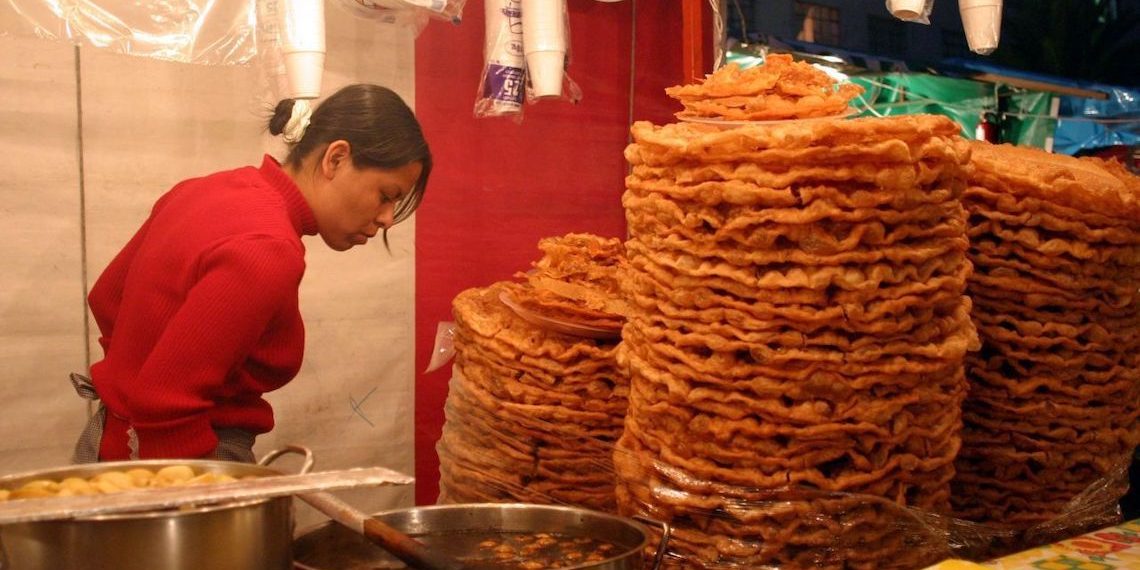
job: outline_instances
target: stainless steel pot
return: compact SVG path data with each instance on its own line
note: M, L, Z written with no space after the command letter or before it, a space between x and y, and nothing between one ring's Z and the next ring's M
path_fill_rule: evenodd
M1 570L287 570L291 568L291 544L294 528L292 496L223 503L188 509L155 511L14 524L0 527ZM140 468L155 470L172 465L189 465L198 473L209 472L237 477L282 475L280 471L267 466L286 453L302 454L305 458L299 472L308 472L313 466L312 452L302 447L290 446L268 453L257 464L204 460L151 460L87 464L0 477L0 488L14 488L36 479L61 480L68 477L89 478L104 472Z
M642 518L636 520L580 508L526 504L501 504L485 503L418 507L377 513L374 517L422 541L425 545L462 560L472 561L472 550L480 541L517 533L545 533L602 540L616 546L615 553L605 560L566 567L573 570L657 570L665 551L671 529L663 523ZM358 534L331 522L305 530L294 542L294 562L296 570L363 570L407 568L404 564ZM653 560L646 560L645 551L655 536L645 525L658 526L660 535ZM475 568L491 568L484 563L474 563Z

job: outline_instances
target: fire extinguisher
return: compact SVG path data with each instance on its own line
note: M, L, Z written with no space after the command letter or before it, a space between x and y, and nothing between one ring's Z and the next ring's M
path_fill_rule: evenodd
M984 111L980 116L979 122L975 131L975 139L997 144L999 137L999 124L995 113L988 111Z

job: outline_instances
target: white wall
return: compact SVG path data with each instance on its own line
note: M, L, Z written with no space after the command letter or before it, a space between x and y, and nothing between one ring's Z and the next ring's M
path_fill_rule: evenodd
M8 164L0 181L0 395L0 474L65 465L88 412L67 381L69 371L82 371L101 356L94 323L86 319L85 294L104 267L147 215L154 200L180 179L258 162L265 151L283 159L284 145L264 132L271 103L262 66L199 66L161 61L11 34L0 36L0 154ZM414 219L390 231L392 255L379 242L339 254L328 249L318 237L306 238L308 270L301 289L301 308L308 332L305 362L296 380L269 397L276 411L277 428L256 443L258 456L285 443L302 444L316 452L317 470L376 465L413 473ZM355 18L329 4L325 94L351 82L372 82L393 88L411 105L414 100L414 31ZM411 487L341 493L353 505L369 512L412 505ZM298 506L300 526L325 520L306 506ZM13 13L0 8L0 30L15 17ZM297 461L281 460L282 470L296 469Z

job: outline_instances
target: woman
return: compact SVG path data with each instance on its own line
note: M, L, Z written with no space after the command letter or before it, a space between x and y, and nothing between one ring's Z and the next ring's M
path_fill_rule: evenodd
M282 100L268 124L271 134L284 134L291 147L283 165L266 155L260 167L246 167L183 181L159 199L145 223L103 272L87 298L100 330L104 359L91 366L91 380L72 375L80 394L103 402L77 443L74 462L159 458L208 458L252 462L254 437L273 428L273 411L262 395L293 380L302 362L304 331L298 304L298 288L305 269L303 235L319 234L328 246L339 252L363 244L380 232L387 248L387 229L410 216L420 203L432 166L431 154L413 113L393 91L375 85L349 85L329 97L309 115L307 103Z

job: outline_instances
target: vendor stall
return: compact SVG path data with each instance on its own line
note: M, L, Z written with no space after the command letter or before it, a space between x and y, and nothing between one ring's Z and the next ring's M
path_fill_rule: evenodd
M1116 161L1051 154L1038 115L1055 113L1054 95L1027 89L995 94L990 83L902 74L854 78L795 54L766 52L756 66L713 65L716 3L685 1L674 18L670 1L552 1L525 16L529 0L472 2L260 2L219 28L194 26L195 9L142 20L173 25L165 35L114 12L56 13L41 0L14 0L0 11L0 59L12 58L0 90L17 107L0 139L20 166L0 187L10 202L3 249L14 267L3 278L10 411L0 415L0 543L17 568L276 570L392 567L461 568L915 570L957 559L993 568L1127 567L1140 525L1119 521L1129 462L1140 438L1140 179ZM249 351L228 372L290 371L298 378L248 405L272 411L255 444L260 466L220 459L222 436L209 456L160 458L137 413L88 404L67 392L98 396L82 375L112 348L109 329L128 286L104 288L100 310L86 311L96 278L146 219L171 228L191 218L155 218L150 205L176 181L263 154L262 171L314 177L268 202L289 212L287 258L309 272L287 308L304 316L304 363ZM431 154L362 176L345 138L321 142L308 169L281 166L336 88L362 82L382 84L413 111ZM65 467L83 425L118 427L125 461L110 463L97 433L93 465ZM369 210L378 201L388 221L331 233L326 208ZM1001 145L986 135L987 112L1022 115ZM310 15L269 34L261 15L292 6ZM408 195L423 196L423 208L401 225L394 213ZM281 60L261 68L255 44L271 36ZM233 396L232 383L198 392L207 404ZM271 467L284 450L300 453L297 470ZM228 211L201 218L200 227L244 217ZM287 145L262 133L268 110ZM251 305L270 292L246 287ZM111 536L149 547L120 548ZM115 403L143 399L128 390Z

